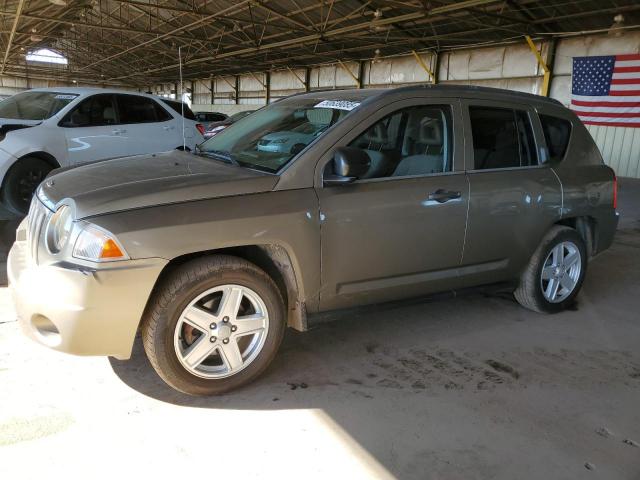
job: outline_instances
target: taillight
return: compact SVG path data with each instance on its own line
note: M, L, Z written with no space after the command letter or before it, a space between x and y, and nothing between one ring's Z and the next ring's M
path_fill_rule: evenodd
M614 210L617 209L618 197L618 181L616 176L614 174L613 185L613 206Z
M205 129L204 125L200 124L196 124L196 127L200 133L200 134L204 135L205 131Z

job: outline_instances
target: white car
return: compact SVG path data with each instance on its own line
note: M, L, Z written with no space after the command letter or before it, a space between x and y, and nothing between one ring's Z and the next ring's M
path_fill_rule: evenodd
M153 153L184 148L191 150L204 141L204 127L196 121L193 112L180 102L145 94L96 88L45 88L25 91L0 102L0 199L7 210L20 215L26 214L34 190L52 169L112 158Z
M289 130L270 133L262 137L257 145L257 150L264 152L297 154L329 127L328 123L324 124L312 123L303 123Z

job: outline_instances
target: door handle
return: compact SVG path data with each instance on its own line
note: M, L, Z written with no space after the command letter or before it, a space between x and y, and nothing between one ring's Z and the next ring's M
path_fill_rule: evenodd
M126 133L126 129L116 129L112 130L112 132L114 135L118 135L121 134Z
M428 200L433 201L440 203L445 203L449 201L454 200L461 198L461 192L457 191L450 191L442 189L439 189L434 192L428 195Z

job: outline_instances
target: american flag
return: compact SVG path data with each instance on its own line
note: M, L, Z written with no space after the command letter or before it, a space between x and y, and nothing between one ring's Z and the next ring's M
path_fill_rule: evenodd
M572 91L571 109L577 114L584 124L593 125L619 126L640 128L640 54L629 54L627 55L579 57L573 58Z

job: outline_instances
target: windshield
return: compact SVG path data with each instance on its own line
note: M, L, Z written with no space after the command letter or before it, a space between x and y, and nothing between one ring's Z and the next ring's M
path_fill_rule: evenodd
M331 126L342 120L358 103L321 101L317 99L297 99L297 102L289 101L270 105L233 124L202 144L200 152L243 166L274 173L281 169L310 143L323 134ZM344 107L348 103L348 108Z
M0 118L5 118L27 120L43 120L49 118L57 113L76 98L79 94L72 94L52 92L23 92L15 95L6 99L0 103Z

